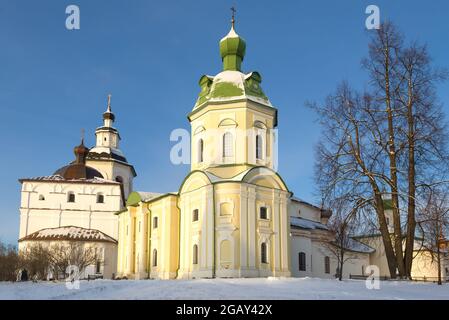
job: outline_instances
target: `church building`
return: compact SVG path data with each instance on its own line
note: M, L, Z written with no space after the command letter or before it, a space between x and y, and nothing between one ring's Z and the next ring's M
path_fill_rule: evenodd
M199 81L201 91L192 111L187 115L191 128L191 169L176 192L163 194L144 192L133 192L128 199L127 208L119 213L118 276L130 278L158 278L163 279L186 278L295 276L310 275L334 277L336 264L325 251L323 243L332 240L332 235L325 225L331 213L292 197L292 193L276 170L277 161L276 136L278 121L278 111L265 94L261 87L262 77L257 71L243 73L242 66L246 50L246 41L236 33L233 20L231 30L220 42L219 47L224 69L215 76L203 75ZM367 259L368 252L363 251L364 263ZM312 260L316 266L312 269Z
M69 164L57 170L51 175L46 176L20 179L21 191L19 250L25 250L36 243L50 246L56 243L60 244L70 241L76 241L99 250L99 264L91 267L85 272L100 275L110 279L116 274L117 260L118 219L115 213L123 209L125 205L125 200L132 189L133 179L136 175L134 168L127 161L119 147L120 135L113 125L115 117L111 109L109 96L107 110L103 115L103 125L96 130L96 146L89 150L82 140L80 145L74 148L75 160Z
M246 51L246 41L236 33L234 19L230 31L218 44L224 69L214 76L204 75L199 80L200 92L196 102L187 116L190 123L190 170L176 191L168 193L133 191L133 182L137 174L119 147L120 135L114 126L115 116L111 109L110 96L103 118L103 125L95 130L96 144L91 150L86 147L83 140L74 150L75 160L48 176L20 179L21 189L19 250L26 250L36 244L47 245L80 242L99 253L99 262L89 267L85 274L101 275L106 278L151 279L182 279L232 277L305 277L334 278L339 270L334 248L335 234L327 227L332 212L301 200L293 194L277 171L277 143L278 111L261 88L262 76L258 71L244 72L242 66ZM381 236L369 234L352 237L345 248L350 259L344 264L343 277L366 275L367 266L378 266L380 276L389 276ZM434 277L437 270L435 263L417 242L413 277ZM390 229L393 220L391 207L386 206ZM449 261L446 256L444 264L444 276L449 275Z

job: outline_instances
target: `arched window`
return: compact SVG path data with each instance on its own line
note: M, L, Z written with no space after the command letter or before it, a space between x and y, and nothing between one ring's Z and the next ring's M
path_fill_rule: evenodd
M256 137L256 159L262 159L263 157L263 142L262 137L259 133Z
M39 195L39 201L44 201L45 199L44 195Z
M154 217L153 220L153 229L159 228L158 227L158 217Z
M155 248L153 251L153 267L157 267L158 264L156 263L158 263L157 258L158 258L157 255L157 251Z
M73 192L69 192L67 198L67 202L72 203L76 202L75 201L75 194Z
M306 271L306 254L303 252L299 252L299 271Z
M195 244L193 247L193 251L192 255L193 261L192 261L194 265L198 264L198 246Z
M194 221L194 222L199 220L199 211L198 209L194 209L192 215L192 221Z
M324 259L325 268L325 272L326 274L330 274L330 259L327 255Z
M98 195L97 193L97 198L96 202L99 203L104 203L104 195L100 193Z
M223 157L232 157L233 155L233 137L232 133L228 132L226 132L223 136Z
M266 243L262 243L261 246L261 263L268 263L267 256L267 247Z
M204 159L204 143L203 139L200 139L198 142L198 163L202 163Z

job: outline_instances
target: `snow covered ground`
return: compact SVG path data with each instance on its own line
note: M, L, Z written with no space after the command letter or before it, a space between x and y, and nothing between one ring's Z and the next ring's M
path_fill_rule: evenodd
M199 299L247 299L251 300L266 299L386 299L449 299L449 284L438 285L431 283L381 281L379 290L368 290L365 285L365 281L351 280L340 281L311 278L259 278L257 279L226 279L182 280L160 281L161 280L119 281L107 280L81 281L79 290L67 290L65 283L0 283L0 299L82 299Z

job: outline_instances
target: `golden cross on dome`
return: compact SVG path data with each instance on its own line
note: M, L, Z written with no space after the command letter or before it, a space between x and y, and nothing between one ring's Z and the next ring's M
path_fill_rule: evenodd
M83 127L81 130L81 140L83 144L84 142L85 130Z
M232 15L232 21L231 19L232 23L232 27L234 28L235 24L235 15L237 11L234 6L231 7Z

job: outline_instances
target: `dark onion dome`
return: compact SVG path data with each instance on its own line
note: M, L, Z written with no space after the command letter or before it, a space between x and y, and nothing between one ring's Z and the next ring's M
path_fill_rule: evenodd
M82 140L80 145L74 148L74 153L76 158L74 162L57 170L53 175L59 175L67 180L86 179L93 179L96 177L103 179L103 175L98 171L92 167L86 166L86 159L89 152L88 148L84 146L84 140Z
M103 112L103 119L106 120L111 120L113 123L115 120L115 116L112 112L111 107L111 96L109 93L108 97L107 110L104 114Z
M68 180L87 179L85 180L94 179L95 177L103 179L104 178L100 172L93 168L82 164L71 164L69 165L61 168L57 170L54 174L55 175L59 175L63 177L64 179Z
M108 120L115 121L115 115L109 110L103 113L103 118L104 120Z

